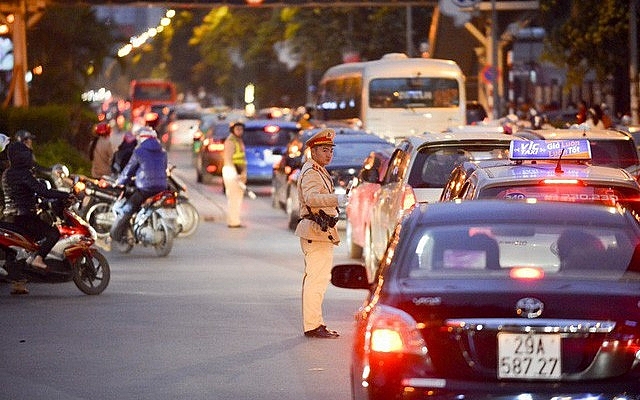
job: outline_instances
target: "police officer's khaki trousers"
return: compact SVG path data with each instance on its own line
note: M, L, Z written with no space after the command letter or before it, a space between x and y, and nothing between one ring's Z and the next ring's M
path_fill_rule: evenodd
M316 241L310 242L306 239L301 238L300 241L305 263L305 269L303 281L302 294L303 328L305 332L315 329L321 325L325 325L322 313L322 305L324 296L328 285L330 281L333 258L334 244L330 242Z
M235 168L228 167L224 166L223 169L223 182L225 186L225 192L227 199L227 224L231 226L241 225L241 220L240 216L244 197L244 191L240 185L238 179L238 175L235 171Z

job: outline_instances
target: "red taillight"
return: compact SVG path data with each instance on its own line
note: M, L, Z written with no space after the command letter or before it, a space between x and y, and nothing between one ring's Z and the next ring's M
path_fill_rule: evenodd
M576 185L581 182L577 179L546 179L541 182L546 185L554 185L556 184L561 185Z
M168 195L164 196L162 204L165 207L175 207L176 205L176 196L174 195Z
M365 339L365 351L371 352L388 353L395 353L414 354L424 356L427 354L427 349L416 322L410 315L401 310L385 306L377 306L370 316Z
M171 132L176 132L178 129L178 124L174 122L173 122L169 124L169 126L168 130Z
M268 125L264 127L264 131L265 133L274 134L278 133L280 131L280 127L276 125Z
M515 267L510 269L510 276L512 279L529 280L533 280L542 279L544 276L544 270L539 268L531 267Z
M207 145L207 151L210 152L220 152L224 150L224 143L212 142Z

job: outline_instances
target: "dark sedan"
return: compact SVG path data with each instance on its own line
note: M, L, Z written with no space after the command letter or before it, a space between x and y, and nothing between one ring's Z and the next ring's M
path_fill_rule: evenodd
M351 180L361 169L364 161L372 151L385 149L390 150L394 148L393 144L366 131L349 129L336 129L335 145L333 158L331 163L325 167L334 180L335 193L346 193L346 189ZM305 148L303 147L300 152L299 159L291 161L292 166L288 175L286 171L286 162L284 168L274 168L272 181L274 198L279 199L285 198L285 207L289 220L289 228L294 230L297 225L300 215L297 188L297 178L304 159ZM303 143L323 128L314 128L303 132L300 137L294 139L294 143ZM340 209L340 220L344 222L346 215L344 209ZM282 200L275 200L277 205Z
M638 399L640 395L640 228L634 216L626 209L601 205L490 200L419 204L396 227L373 284L369 284L365 266L358 264L337 265L332 269L332 283L338 287L369 289L367 301L357 313L351 370L353 399Z

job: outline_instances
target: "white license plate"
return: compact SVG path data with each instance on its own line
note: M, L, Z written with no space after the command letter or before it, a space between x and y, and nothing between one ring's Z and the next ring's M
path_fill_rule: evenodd
M498 336L498 379L526 379L559 380L561 375L561 336L557 334L517 334L500 332Z

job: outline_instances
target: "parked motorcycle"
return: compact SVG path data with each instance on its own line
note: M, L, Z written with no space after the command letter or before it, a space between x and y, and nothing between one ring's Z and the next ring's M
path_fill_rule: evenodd
M177 222L179 226L178 237L187 237L195 233L198 227L200 219L199 213L195 207L190 201L187 194L187 187L179 178L172 174L172 172L175 167L174 165L170 165L167 171L169 185L169 189L177 193L177 201L176 210L178 215Z
M144 201L140 210L131 217L131 221L123 236L121 241L113 241L112 245L120 252L129 253L135 244L141 244L146 247L150 246L154 247L156 254L161 257L168 256L173 246L173 241L179 226L177 222L177 194L170 190L164 190L152 196ZM122 208L128 196L135 189L126 187L121 195L113 205L113 210L117 218L123 214Z
M44 200L41 204L41 217L50 223L56 225L61 235L60 239L53 248L45 260L48 268L45 272L27 265L27 259L36 252L39 247L38 243L21 232L20 226L4 221L0 221L0 250L4 256L4 263L3 268L10 274L1 278L4 283L14 279L22 271L22 278L30 282L41 283L60 283L73 281L80 291L89 295L96 295L102 293L108 285L110 280L110 267L106 258L94 245L97 236L95 230L73 211L74 205L62 200Z

